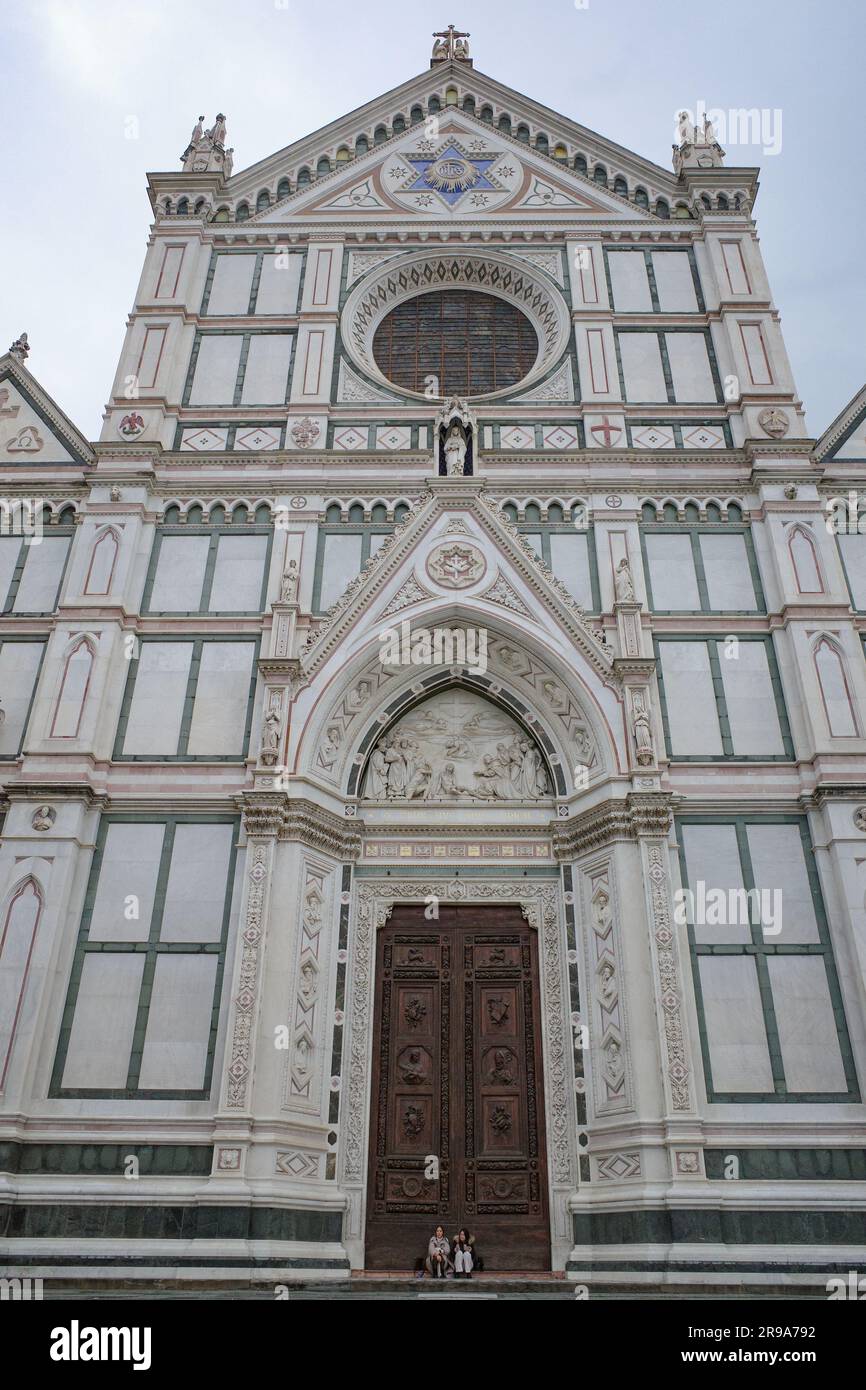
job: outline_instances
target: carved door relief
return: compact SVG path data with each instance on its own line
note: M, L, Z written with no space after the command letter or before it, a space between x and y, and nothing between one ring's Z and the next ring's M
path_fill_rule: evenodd
M440 1222L450 1238L461 1225L473 1231L489 1270L551 1268L536 936L517 907L441 907L438 920L425 920L422 906L398 906L378 935L369 1175L365 1261L370 1269L410 1269Z

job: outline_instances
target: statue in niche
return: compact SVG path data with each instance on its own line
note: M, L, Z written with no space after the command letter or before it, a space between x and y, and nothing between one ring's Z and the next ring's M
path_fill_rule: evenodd
M474 453L475 423L466 401L453 395L444 401L437 414L434 424L434 459L438 476L472 476L474 467Z
M635 602L635 590L632 575L627 557L623 557L617 566L615 578L616 602Z
M280 597L281 603L291 603L295 602L298 584L298 568L296 560L290 559L286 571L282 575Z
M34 811L31 822L33 829L39 832L48 832L52 827L56 818L56 811L50 805L44 805L39 807Z
M276 708L272 707L266 713L262 735L259 758L261 763L267 766L273 765L277 762L281 728L280 714Z
M649 713L642 701L635 703L633 715L633 731L635 740L637 761L640 766L651 766L655 760L654 748L650 725Z
M464 476L467 445L459 425L455 422L451 426L444 443L445 471L448 476Z

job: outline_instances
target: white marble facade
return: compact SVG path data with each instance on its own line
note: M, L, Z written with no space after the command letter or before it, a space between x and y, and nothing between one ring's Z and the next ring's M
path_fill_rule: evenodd
M179 170L149 176L154 223L100 441L87 442L41 389L19 350L0 360L0 465L8 498L40 498L48 507L37 543L0 536L0 742L7 802L0 855L0 1145L36 1156L6 1179L7 1200L26 1203L257 1208L267 1215L241 1232L248 1277L266 1283L363 1267L375 930L396 902L519 903L539 936L553 1267L591 1284L601 1260L606 1281L712 1288L739 1261L755 1286L822 1285L832 1265L865 1259L866 1188L851 1152L865 1149L866 979L866 537L827 528L827 504L863 483L865 401L856 400L819 442L807 436L753 222L754 171L684 162L670 172L519 96L452 54L393 92L244 172L231 172L217 124ZM435 401L387 380L372 351L375 328L391 307L444 284L491 292L522 311L539 352L517 384L462 403L473 473L439 476ZM179 1246L157 1223L148 1236L111 1224L87 1238L91 1275L147 1279ZM0 1240L4 1265L40 1254L42 1272L83 1279L81 1241L58 1233ZM240 1234L197 1225L173 1274L218 1277ZM688 925L677 908L685 870L688 888L717 893L717 910ZM622 1247L604 1233L607 1214L629 1212L635 1237ZM144 1160L133 1184L125 1168L148 1145L166 1156ZM751 923L735 913L749 890L757 906ZM685 1273L657 1269L661 1244ZM796 1241L782 1217L805 1213Z

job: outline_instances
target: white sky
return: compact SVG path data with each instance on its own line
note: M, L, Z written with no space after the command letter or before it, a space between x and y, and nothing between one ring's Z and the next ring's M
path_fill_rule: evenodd
M459 9L393 0L32 0L4 7L0 107L4 142L0 351L26 329L33 348L27 365L86 435L96 438L143 261L150 218L145 171L175 169L198 113L225 112L238 171L427 68L433 32L451 22L471 32L472 55L481 71L667 167L676 109L696 106L781 110L782 144L779 154L729 144L727 164L762 165L756 217L773 293L811 431L818 435L866 379L863 341L866 298L861 247L864 209L862 97L866 7L853 0L727 0L715 5L688 1L575 0L462 0Z

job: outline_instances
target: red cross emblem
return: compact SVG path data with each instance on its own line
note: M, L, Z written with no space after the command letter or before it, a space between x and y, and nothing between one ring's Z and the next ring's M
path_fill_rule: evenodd
M608 448L617 440L622 433L622 428L611 423L607 415L605 415L599 424L592 426L590 432L597 439L603 439L604 446Z

